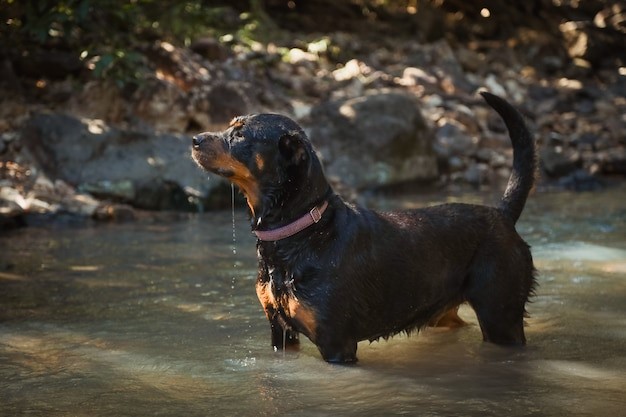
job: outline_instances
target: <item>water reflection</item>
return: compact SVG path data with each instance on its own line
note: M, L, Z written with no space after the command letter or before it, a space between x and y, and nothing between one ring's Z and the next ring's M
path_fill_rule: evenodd
M626 205L614 190L601 194L542 194L533 196L518 228L533 246L541 284L530 310L527 331L529 345L522 349L507 349L483 343L472 310L463 307L461 315L473 325L454 331L429 329L414 337L397 337L387 342L360 343L358 366L332 366L323 362L313 344L304 341L300 352L274 353L269 346L269 329L253 290L256 264L254 246L244 213L237 213L237 254L233 256L231 213L214 213L176 222L109 225L87 228L29 228L0 236L0 415L163 415L167 416L244 415L373 415L467 416L620 415L625 408L626 362ZM381 206L407 207L426 204L422 196L379 202Z

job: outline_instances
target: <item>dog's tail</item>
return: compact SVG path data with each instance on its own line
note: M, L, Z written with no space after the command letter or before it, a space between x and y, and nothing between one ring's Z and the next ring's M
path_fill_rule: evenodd
M502 98L486 92L480 92L486 101L502 118L508 130L513 148L513 168L505 191L498 208L515 223L521 214L528 196L534 184L537 166L535 142L520 112Z

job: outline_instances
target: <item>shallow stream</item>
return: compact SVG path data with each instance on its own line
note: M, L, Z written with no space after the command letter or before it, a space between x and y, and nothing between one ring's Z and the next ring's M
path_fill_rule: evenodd
M0 234L0 416L210 416L214 415L271 416L378 416L387 415L454 416L618 416L626 413L626 188L594 193L543 193L532 196L517 228L532 246L540 282L527 322L528 347L508 349L483 343L472 310L463 307L461 314L471 325L459 330L428 329L414 336L358 345L359 363L355 366L326 365L310 341L302 340L300 352L274 353L269 345L269 328L254 291L256 268L254 243L244 211L236 212L236 254L233 250L231 212L222 212L191 216L186 220L99 225L91 227L32 227ZM379 202L380 207L415 207L446 200L410 196ZM482 197L452 198L480 203Z

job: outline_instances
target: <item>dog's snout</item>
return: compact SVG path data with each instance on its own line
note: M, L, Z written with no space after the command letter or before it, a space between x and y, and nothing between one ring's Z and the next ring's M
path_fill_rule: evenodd
M196 135L192 137L192 143L194 148L196 148L200 146L204 140L206 138L202 135Z

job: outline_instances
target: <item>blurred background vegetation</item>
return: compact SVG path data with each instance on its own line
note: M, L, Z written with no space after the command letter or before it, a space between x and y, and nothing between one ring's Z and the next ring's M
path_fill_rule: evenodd
M0 0L0 16L2 24L0 56L18 63L17 68L27 73L37 73L41 55L52 50L66 54L55 56L57 69L47 67L46 72L60 77L87 68L94 77L109 77L121 85L140 82L145 74L145 58L140 45L157 40L163 40L178 46L189 46L199 36L209 36L226 43L235 41L240 45L252 46L256 42L289 42L288 31L361 31L365 37L383 33L413 35L421 41L430 41L443 37L452 37L464 43L477 38L491 39L509 37L523 27L534 27L557 37L564 37L559 25L565 21L590 23L604 9L613 11L612 16L606 16L607 22L595 25L610 44L619 47L619 39L625 37L624 8L619 2L604 0L537 0L518 2L495 0L470 1L454 0L206 0L172 2L153 0L118 1L114 0ZM499 19L488 22L484 13L498 15Z
M58 1L51 0L33 1L0 0L0 8L4 25L3 53L21 62L32 58L38 49L48 50L53 49L67 52L65 65L68 72L76 71L83 65L92 70L95 77L110 77L122 84L141 80L144 58L137 48L142 43L159 39L188 46L193 37L200 33L219 36L237 28L237 23L223 15L228 11L211 1L166 2L149 0L123 1L109 0L80 0Z

